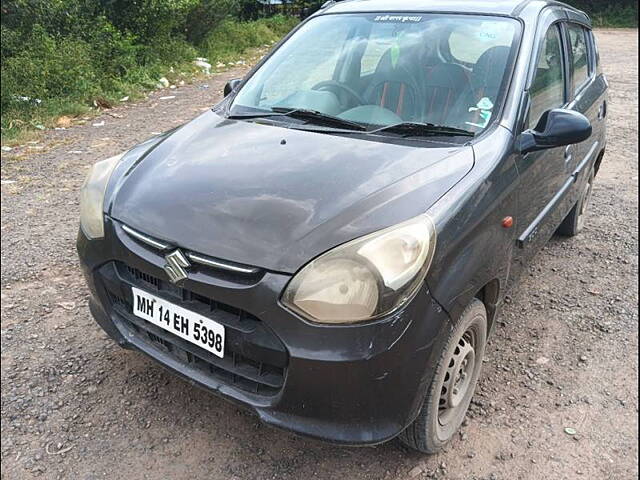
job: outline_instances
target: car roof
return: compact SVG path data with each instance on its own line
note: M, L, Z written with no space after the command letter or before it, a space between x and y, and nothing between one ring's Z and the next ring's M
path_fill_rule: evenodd
M365 12L433 12L485 14L516 16L527 6L539 11L548 6L553 5L561 6L567 9L583 15L584 13L566 4L551 0L476 0L472 1L466 0L348 0L338 1L334 0L326 3L321 12L340 13Z

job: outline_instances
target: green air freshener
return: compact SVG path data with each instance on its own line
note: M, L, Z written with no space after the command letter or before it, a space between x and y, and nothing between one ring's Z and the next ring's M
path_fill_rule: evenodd
M394 37L393 43L390 48L390 56L392 68L396 69L400 55L400 41L405 31L400 30Z
M395 69L398 62L400 54L400 47L396 40L392 46L391 45L390 54L392 66Z
M492 113L493 104L489 98L483 97L476 105L475 107L471 107L467 110L471 113L476 113L478 121L476 122L465 122L466 124L480 128L485 128L488 124L490 120Z

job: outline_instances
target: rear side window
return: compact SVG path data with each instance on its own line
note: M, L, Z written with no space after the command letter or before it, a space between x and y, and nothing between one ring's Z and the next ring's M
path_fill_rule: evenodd
M585 84L590 76L590 60L588 34L585 28L575 24L569 24L568 29L571 54L572 88L575 95Z
M541 117L546 111L563 106L565 102L565 95L564 88L565 84L563 63L562 46L560 31L557 25L553 25L547 32L538 55L535 75L530 90L530 106L528 128L535 128Z

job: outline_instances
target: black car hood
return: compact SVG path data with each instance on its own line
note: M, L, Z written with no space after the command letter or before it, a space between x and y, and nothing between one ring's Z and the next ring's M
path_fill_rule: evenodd
M407 146L224 119L210 110L171 134L119 179L107 207L110 216L146 234L190 250L218 258L277 271L293 273L314 257L339 244L423 213L473 167L473 152L470 146L451 146L435 148Z

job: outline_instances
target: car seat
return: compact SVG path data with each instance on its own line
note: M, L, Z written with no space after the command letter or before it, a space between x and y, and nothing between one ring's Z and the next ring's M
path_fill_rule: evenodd
M470 80L470 88L460 96L456 104L447 117L446 124L450 126L474 130L482 128L487 124L494 113L493 109L503 80L510 51L509 47L503 46L496 46L488 49L479 57L472 69Z
M422 121L439 125L445 123L451 110L457 103L462 95L467 94L470 90L470 84L465 70L459 65L448 63L440 63L426 70L424 84L424 108Z
M369 85L365 91L364 97L369 104L378 105L394 112L404 120L415 120L418 112L420 93L416 77L408 66L400 58L396 62L392 61L391 49L389 49L382 56L373 74Z
M495 102L503 79L510 51L510 48L505 46L496 46L488 49L479 57L473 68L471 78L471 83L475 97L478 101L485 97L492 101L490 102Z

